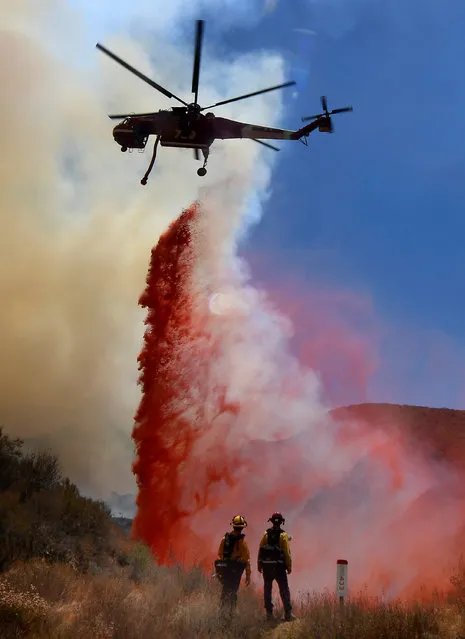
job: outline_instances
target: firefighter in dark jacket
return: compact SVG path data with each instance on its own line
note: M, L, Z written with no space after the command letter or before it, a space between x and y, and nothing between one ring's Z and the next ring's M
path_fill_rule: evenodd
M284 620L289 621L296 618L292 613L292 608L287 574L291 574L292 568L292 561L289 544L291 537L280 527L286 522L281 513L275 511L268 521L272 522L272 526L265 531L260 543L258 557L258 571L263 574L264 584L264 603L268 620L273 618L272 588L274 579L277 582L285 613Z
M235 609L237 602L237 594L244 571L246 575L246 585L249 586L251 573L249 548L248 547L243 530L247 525L245 518L241 515L237 515L230 521L233 528L232 532L226 532L221 542L218 551L218 559L215 563L216 572L221 581L222 585L221 604L222 608L228 607L230 611Z

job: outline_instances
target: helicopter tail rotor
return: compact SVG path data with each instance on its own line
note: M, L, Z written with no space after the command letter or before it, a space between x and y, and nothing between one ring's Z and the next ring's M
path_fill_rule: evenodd
M323 111L322 113L310 116L302 117L301 120L303 122L314 120L322 117L326 117L329 121L329 126L330 132L333 132L333 127L331 119L331 115L337 114L345 112L349 112L353 111L353 107L349 106L341 108L334 109L330 111L328 109L326 96L321 96L321 102Z

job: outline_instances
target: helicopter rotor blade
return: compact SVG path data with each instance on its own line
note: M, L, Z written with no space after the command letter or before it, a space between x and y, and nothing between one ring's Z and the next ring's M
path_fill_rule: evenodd
M321 114L318 114L310 116L301 117L301 121L303 122L312 120L317 119L324 116L326 114L322 113L319 113Z
M328 113L327 102L327 97L325 96L321 96L321 102L324 113L326 114Z
M196 105L198 101L199 78L202 46L203 42L204 22L203 20L197 20L196 38L195 47L194 61L192 81L192 91L195 95L194 102Z
M274 146L259 139L255 138L249 138L252 140L258 143L275 151L280 151L280 149L279 148Z
M144 113L116 114L112 114L108 116L111 119L125 119L129 117L139 117L150 116L155 115L154 111L149 113Z
M336 114L346 112L351 112L353 111L353 107L349 106L350 107L346 107L334 109L326 113L322 113L315 115L303 117L301 119L302 122L308 121L320 118L325 116L327 117Z
M131 72L151 86L169 98L174 98L186 106L188 106L187 103L163 87L140 72L103 46L97 42L96 47Z
M349 106L349 107L334 109L331 111L330 110L330 114L334 114L353 111L353 107Z
M296 83L295 81L291 81L286 83L274 86L269 88L246 94L233 98L221 101L212 105L202 108L201 111L212 108L229 103L244 99L275 90L289 86L295 85Z

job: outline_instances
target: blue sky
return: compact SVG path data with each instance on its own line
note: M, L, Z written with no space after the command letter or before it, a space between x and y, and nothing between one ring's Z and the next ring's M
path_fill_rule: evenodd
M465 188L465 85L460 62L465 59L465 4L460 0L451 0L446 4L431 0L418 0L382 2L375 0L279 0L273 10L251 20L241 20L237 10L232 27L217 32L219 13L206 11L185 18L204 17L207 21L206 39L225 51L251 51L262 48L278 50L287 61L289 78L298 81L298 98L287 88L284 127L300 127L300 117L320 111L320 94L326 94L332 108L352 104L355 112L334 117L335 133L310 136L308 150L299 143L282 143L275 169L270 200L265 203L263 219L250 235L243 251L255 265L253 275L258 282L273 283L279 276L297 279L304 295L307 286L316 283L370 297L382 329L379 370L370 383L368 399L460 407L465 396L464 252L463 248ZM227 106L216 111L227 118ZM313 34L294 30L309 29Z
M265 281L273 279L273 271L283 271L297 278L369 294L384 328L379 371L370 385L369 399L462 407L465 385L463 349L465 337L464 298L465 253L463 249L465 189L465 92L460 61L465 59L465 5L458 0L450 0L446 8L439 2L415 0L384 3L371 0L297 0L280 4L257 29L228 34L231 46L278 46L291 65L290 75L299 81L299 98L288 102L288 124L297 123L301 115L318 112L319 94L326 94L332 106L354 105L355 112L334 117L334 135L316 134L309 149L296 145L281 151L275 173L273 194L266 206L264 218L251 237L247 250L251 254L257 251L272 256L255 275ZM316 31L315 37L291 31L296 26Z

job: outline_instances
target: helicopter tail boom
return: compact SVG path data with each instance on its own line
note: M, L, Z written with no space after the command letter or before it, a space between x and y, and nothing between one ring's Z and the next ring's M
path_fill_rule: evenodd
M329 117L320 117L309 124L299 129L293 133L291 139L298 140L303 137L307 137L311 132L317 129L321 132L331 132L332 130L331 121Z

